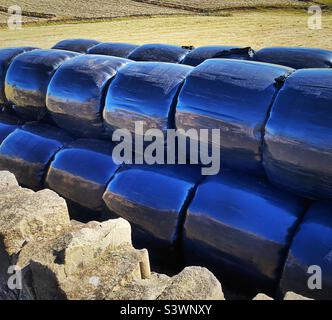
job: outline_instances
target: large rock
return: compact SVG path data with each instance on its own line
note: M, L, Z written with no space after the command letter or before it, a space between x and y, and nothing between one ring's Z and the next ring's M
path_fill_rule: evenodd
M167 287L159 297L158 300L224 300L224 297L221 285L212 273L205 268L199 267L187 267L180 273L172 278L170 285Z
M57 234L70 227L70 222L66 204L64 200L55 193L49 190L40 191L36 193L27 189L20 188L13 174L2 170L0 173L0 236L0 299L15 299L17 292L9 290L7 283L11 275L8 271L10 266L16 265L18 256L23 247L29 243L34 241L39 242L43 239Z
M30 267L32 275L33 287L35 291L37 299L47 299L102 300L107 299L108 295L114 291L119 286L130 283L135 280L141 278L141 271L140 264L142 261L141 251L133 249L131 245L125 244L115 250L107 249L100 255L86 263L84 266L80 265L73 273L65 274L65 265L53 263L54 264L46 264L35 260L31 260Z
M105 287L106 292L124 277L131 279L140 278L145 275L149 276L150 268L146 256L146 251L136 251L131 244L131 229L129 223L121 218L100 223L96 222L73 226L73 230L47 240L40 244L36 242L26 246L21 252L18 264L23 267L30 261L30 270L25 271L24 284L26 289L36 294L35 298L42 299L89 299L106 298L105 294L101 296L96 290L94 279Z
M36 193L27 189L18 189L13 191L2 194L0 200L0 210L1 214L0 227L0 234L8 254L11 255L18 253L24 245L28 242L46 237L51 236L55 233L59 233L62 229L70 226L70 222L66 204L64 200L51 190L43 190Z
M253 299L254 300L274 300L274 299L265 294L261 293L257 294Z
M123 286L119 286L109 294L107 298L111 300L156 300L162 293L171 282L171 278L165 274L152 273L150 278L146 279L135 279L134 281Z
M19 188L19 186L14 174L11 173L7 171L0 171L0 193L2 194L16 188Z
M287 292L284 297L284 300L314 300L303 296L290 291L291 292Z

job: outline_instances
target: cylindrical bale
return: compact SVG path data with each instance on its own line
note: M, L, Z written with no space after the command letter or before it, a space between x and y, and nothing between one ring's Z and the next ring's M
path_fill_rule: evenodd
M53 190L65 198L73 202L78 204L82 207L95 211L103 211L104 205L102 197L108 183L120 166L114 162L112 156L113 144L101 140L87 139L81 139L73 142L56 154L49 168L46 178L46 185Z
M56 153L67 143L71 141L69 136L59 129L45 124L30 123L25 125L21 128L14 131L3 141L0 147L0 170L7 170L14 173L20 185L36 190L43 188L44 184L44 179L50 162Z
M195 196L188 209L184 226L183 247L186 264L206 266L216 274L223 283L238 285L242 288L247 288L248 292L258 290L268 293L273 293L276 288L283 264L286 258L290 239L295 231L299 218L303 215L305 207L302 199L274 188L266 180L254 178L248 175L225 171L220 175L207 177L198 187Z
M16 113L21 117L28 120L39 120L45 117L47 111L46 106L46 94L49 83L54 73L63 62L79 54L61 50L34 50L22 54L18 56L13 60L8 69L5 82L5 93L8 100L13 106Z
M193 194L195 186L201 178L198 168L191 166L160 165L154 166L139 165L129 166L118 171L107 187L105 192L103 198L108 208L117 215L127 220L132 224L133 230L133 241L137 246L147 248L151 251L153 260L158 255L161 260L164 253L167 256L174 253L174 247L179 239L183 224L186 207ZM179 263L179 261L168 261L169 264L175 263Z
M1 113L0 116L0 145L6 137L16 129L20 127L21 123L21 122L18 118L14 116Z
M324 299L332 299L332 202L316 202L310 208L306 214L292 242L287 260L284 267L280 283L280 291L284 294L289 291L293 291L306 297L319 300Z
M117 76L111 83L107 93L105 106L103 114L106 128L112 132L117 129L127 129L131 132L135 132L135 122L139 121L143 122L144 130L153 129L159 129L163 131L174 126L174 111L177 95L186 77L192 69L191 67L182 65L166 63L150 62L130 63L118 70Z
M238 60L246 60L250 59L253 55L253 50L249 47L243 48L235 46L202 46L204 47L199 47L195 49L188 53L182 63L188 65L192 66L196 66L208 59L215 58L237 59Z
M253 59L257 61L282 65L294 68L294 69L313 68L332 68L332 51L315 48L288 47L271 47L269 48L264 48L255 52Z
M162 62L177 63L181 63L186 56L190 51L188 48L174 45L162 44L147 44L140 46L133 51L131 53L128 57L129 59L137 61L155 61Z
M87 52L89 54L96 54L114 56L118 57L127 58L131 53L134 50L138 47L138 45L126 43L108 42L104 42L106 43L101 43L96 45L96 46L91 47Z
M104 130L102 112L104 106L106 91L111 80L116 74L118 69L130 61L122 58L96 55L81 55L70 60L63 64L57 71L49 84L46 99L46 106L54 122L60 127L79 137L99 138L104 136Z
M100 43L99 41L91 39L66 39L60 41L53 46L52 49L57 49L82 53L87 53L88 50L94 46Z
M20 54L37 49L38 48L30 47L17 47L13 48L8 48L0 49L0 105L8 105L8 101L5 95L5 78L10 64L15 57Z
M232 168L257 174L262 174L261 148L265 123L275 96L284 80L293 70L285 67L255 62L224 59L210 59L197 66L186 79L179 95L175 113L176 128L187 131L191 129L220 129L220 141L212 141L212 134L209 134L208 141L199 141L210 148L215 144L221 149L221 166Z
M272 108L270 117L266 125L265 131L263 161L266 172L270 180L276 185L290 190L306 197L326 199L332 198L332 78L332 71L325 69L304 69L297 71L288 78L284 86L278 95Z

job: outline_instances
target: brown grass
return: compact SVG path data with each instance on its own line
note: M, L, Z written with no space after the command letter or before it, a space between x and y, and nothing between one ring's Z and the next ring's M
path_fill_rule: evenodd
M58 41L65 38L79 37L92 38L104 41L118 41L136 43L170 43L182 45L214 45L212 44L251 46L257 48L275 45L282 45L316 47L332 49L332 11L323 12L323 30L310 30L307 26L307 13L303 10L246 10L244 11L230 11L230 16L177 16L146 18L123 19L106 22L75 24L35 26L25 27L21 30L16 31L4 29L0 29L1 47L25 45L33 45L48 48Z
M11 0L0 0L0 6L7 7L11 6L14 3L22 8L22 10L33 12L38 12L51 14L55 14L57 19L80 18L100 18L121 17L142 14L148 14L152 15L157 14L178 13L183 13L181 10L168 8L127 0L96 0L92 1L78 0L62 0L58 1L48 0L39 1L35 0L15 0L14 2Z
M285 0L203 0L205 1L199 0L135 0L133 1L153 4L168 7L176 7L194 11L208 12L221 10L222 9L247 8L263 8L269 7L274 8L278 7L287 8L291 7L294 8L300 8L307 7L311 1Z

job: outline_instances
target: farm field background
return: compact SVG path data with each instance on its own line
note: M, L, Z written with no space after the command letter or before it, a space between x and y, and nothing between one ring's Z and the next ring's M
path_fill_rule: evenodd
M48 48L61 39L80 37L96 39L102 41L117 41L137 43L167 43L196 46L213 44L251 46L255 48L276 45L283 45L315 47L332 49L332 8L327 6L332 4L332 0L322 0L317 2L324 3L322 20L323 30L310 30L307 26L308 13L306 8L314 2L308 1L286 0L215 0L200 1L196 0L168 0L164 1L154 0L102 0L88 1L78 0L44 1L28 0L22 1L0 0L0 47L31 45ZM6 23L8 6L17 4L23 9L23 20L24 24L22 30L9 30Z

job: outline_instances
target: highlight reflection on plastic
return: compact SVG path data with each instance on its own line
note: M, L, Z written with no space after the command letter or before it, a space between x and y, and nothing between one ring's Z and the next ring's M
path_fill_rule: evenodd
M248 61L224 59L211 59L205 61L193 70L186 79L179 95L175 116L176 128L186 130L193 129L221 129L221 163L223 168L227 167L262 175L263 171L261 161L261 147L265 122L269 114L270 107L280 86L284 80L293 70L285 67ZM211 145L211 134L209 140Z
M138 47L138 45L126 43L108 42L104 42L106 43L101 43L96 45L90 48L87 53L90 54L96 54L113 56L125 58L128 58L132 51Z
M173 63L181 63L185 57L190 51L189 49L178 46L165 44L146 44L139 47L132 51L128 58L137 61L153 61Z
M62 65L55 74L50 83L48 89L46 102L47 108L56 124L60 127L79 137L98 138L104 137L104 131L102 115L105 100L106 90L111 80L116 74L118 69L130 61L122 58L94 55L82 55L70 60Z
M0 49L0 105L7 105L8 103L7 99L5 95L5 80L6 74L10 64L14 58L18 55L28 51L32 51L38 48L30 47L14 47L12 48L8 48Z
M240 283L242 287L258 288L267 292L273 292L276 288L291 237L294 233L298 220L304 213L305 209L303 200L292 195L279 190L271 186L267 181L242 174L224 171L222 175L207 177L198 187L195 196L188 209L184 229L183 248L187 265L203 264L208 267L221 277L222 281L234 281L234 283Z
M28 120L41 120L46 114L46 94L49 83L56 69L65 61L77 55L76 53L67 51L57 50L34 50L22 54L16 57L11 64L7 72L5 86L5 93L9 102L14 105L14 109L19 116Z
M85 139L81 139L74 142L56 154L56 155L50 166L46 179L47 186L58 193L62 196L86 208L96 211L103 210L103 202L102 197L108 183L119 167L119 165L115 164L112 158L112 144L101 140Z
M132 62L119 69L115 79L111 83L107 93L104 111L104 115L105 124L109 131L120 129L127 129L131 132L135 132L135 121L142 121L144 126L145 131L149 129L159 129L163 131L174 126L174 110L176 103L176 96L184 80L192 68L188 66L167 63L147 62Z
M304 69L297 71L288 78L284 86L278 95L271 111L270 117L266 125L264 149L264 166L270 180L278 186L310 198L327 199L332 199L332 78L332 71L327 69Z
M187 54L185 58L181 63L192 66L197 66L201 63L205 61L206 59L217 58L235 59L242 60L249 60L252 55L252 49L248 47L249 48L242 48L235 46L205 46L196 48Z
M195 184L199 182L201 178L199 169L192 166L157 166L151 166L137 165L125 168L116 174L108 186L103 198L109 209L118 215L126 219L135 226L142 230L152 238L154 243L148 243L160 248L173 246L178 239L184 217L184 210L194 190Z
M327 50L315 48L286 47L271 47L269 48L264 48L255 52L254 60L269 63L282 65L291 67L295 69L314 68L332 68L332 50Z
M63 146L71 140L71 138L59 129L44 124L26 124L21 129L17 129L7 136L0 146L0 170L6 170L14 173L19 183L24 186L36 190L42 189L44 183L44 179L50 162L55 153L59 151Z
M81 53L87 53L88 50L94 46L99 44L100 42L96 40L88 39L66 39L60 41L53 46L52 49L57 49L71 51Z
M306 214L305 217L298 230L291 245L287 261L286 262L280 284L280 288L283 293L290 291L298 292L307 297L317 299L327 299L332 300L332 202L318 202L313 204Z

